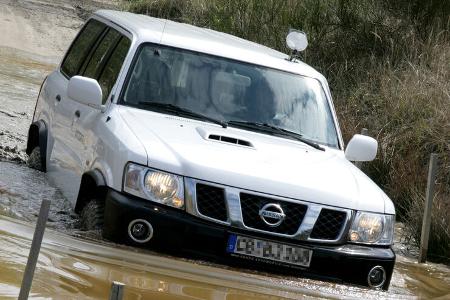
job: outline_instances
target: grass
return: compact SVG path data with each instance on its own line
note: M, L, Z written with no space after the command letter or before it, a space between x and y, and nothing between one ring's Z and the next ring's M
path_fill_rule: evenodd
M440 158L429 250L432 257L449 259L450 255L450 20L450 1L394 0L283 0L124 0L124 8L131 11L206 27L225 32L286 52L285 35L291 27L307 32L310 45L301 58L324 74L329 80L345 141L364 127L379 141L380 149L376 160L364 166L364 171L387 192L396 205L399 219L407 224L407 232L412 240L419 241L429 156L432 151L438 153Z

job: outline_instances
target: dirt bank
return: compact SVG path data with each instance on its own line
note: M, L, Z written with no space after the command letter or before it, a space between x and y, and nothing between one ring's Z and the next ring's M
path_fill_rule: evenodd
M59 59L67 47L77 31L89 14L93 11L100 8L109 8L114 7L114 1L100 1L40 0L0 0L0 27L1 29L0 46L8 47L21 50L49 58Z
M0 0L0 131L0 159L5 159L23 162L27 159L24 151L28 127L31 121L39 86L45 77L58 63L77 32L89 14L97 9L115 7L115 3L111 1L80 1L58 0L54 1L46 0Z

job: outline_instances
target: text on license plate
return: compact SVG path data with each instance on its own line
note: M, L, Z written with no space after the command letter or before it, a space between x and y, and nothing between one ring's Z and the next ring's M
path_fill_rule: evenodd
M282 244L269 241L263 240L231 234L228 239L227 250L228 253L232 253L261 258L274 261L306 267L309 267L312 255L312 250L299 247Z

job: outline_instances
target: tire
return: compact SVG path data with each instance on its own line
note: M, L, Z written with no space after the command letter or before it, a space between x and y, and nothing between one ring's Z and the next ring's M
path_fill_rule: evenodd
M31 168L42 172L43 170L42 161L40 152L40 148L41 147L37 146L31 152L27 161L27 166Z
M81 228L87 231L102 231L103 227L104 219L104 203L97 199L92 199L84 206L80 214L81 218Z

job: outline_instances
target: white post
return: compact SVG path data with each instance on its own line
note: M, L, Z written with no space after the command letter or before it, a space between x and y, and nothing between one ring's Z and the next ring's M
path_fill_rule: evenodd
M110 300L122 300L123 296L123 293L125 284L115 281L113 282L112 282L110 294Z
M40 210L32 242L28 259L23 278L19 295L18 300L24 300L28 299L28 296L31 289L34 273L38 259L39 254L44 233L46 224L48 217L49 210L51 202L50 200L43 200L41 204Z
M426 195L425 203L425 207L422 226L420 248L419 257L418 262L422 263L426 262L427 256L431 219L432 205L434 196L435 188L435 182L437 167L437 163L438 157L436 153L432 153L430 159L430 163L429 168L427 188Z

